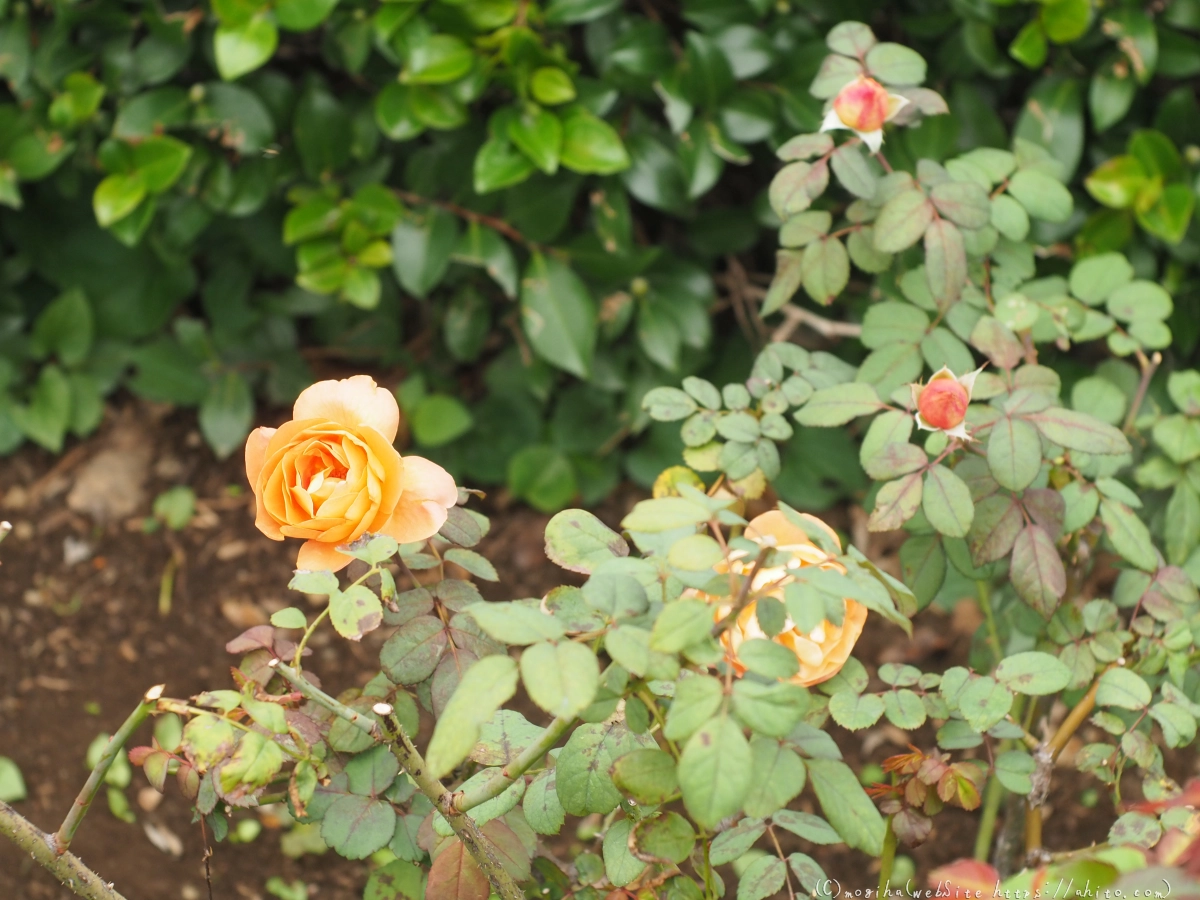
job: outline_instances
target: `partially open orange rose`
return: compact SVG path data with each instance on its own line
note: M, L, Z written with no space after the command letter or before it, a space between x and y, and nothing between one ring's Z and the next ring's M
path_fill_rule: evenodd
M399 408L393 395L362 374L342 381L323 381L309 387L298 397L293 410L294 419L276 429L261 427L252 432L246 443L246 472L257 501L256 527L274 541L289 537L306 539L298 552L298 569L339 571L352 559L334 549L369 532L388 535L403 543L421 541L437 533L457 499L457 489L451 476L441 467L421 457L401 456L392 445L399 426Z
M863 629L867 614L866 608L847 597L843 621L839 626L825 620L809 633L802 632L790 618L786 620L783 632L769 639L790 649L799 660L799 672L789 680L799 685L810 686L827 680L837 674L845 664ZM844 571L843 567L812 541L802 529L789 521L780 510L772 510L751 520L745 529L745 537L761 545L770 544L788 558L783 566L762 567L755 576L752 589L783 600L784 585L795 571L808 566L816 566ZM736 622L720 636L728 660L740 676L746 669L738 659L738 648L745 640L768 637L758 625L756 603L750 602L738 615ZM732 569L742 575L753 567L753 558L745 557L732 563ZM713 614L718 622L732 610L726 597ZM840 545L835 533L823 521L805 514L806 519L828 532L835 542Z

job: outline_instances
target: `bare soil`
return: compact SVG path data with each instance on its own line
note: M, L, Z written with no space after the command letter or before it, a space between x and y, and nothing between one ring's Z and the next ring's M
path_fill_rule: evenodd
M17 527L0 549L0 752L14 760L23 772L30 795L16 807L43 829L55 830L85 780L84 751L98 733L115 731L149 686L165 682L168 695L181 697L228 684L228 667L236 661L223 647L230 638L297 600L286 591L297 547L264 539L253 527L252 502L239 458L218 461L202 443L190 415L131 403L112 413L101 434L58 457L28 448L0 465L0 513ZM206 900L205 839L173 784L160 799L137 769L126 793L138 822L130 825L111 816L101 795L79 832L72 849L131 900ZM362 895L367 866L328 854L290 858L281 851L282 828L268 815L262 833L250 844L215 843L209 864L213 900L265 898L269 876L303 880L318 900L356 900ZM536 596L572 577L545 560L541 545L546 517L497 497L487 501L494 525L481 550L495 563L503 581L484 590L490 599ZM976 621L964 610L952 617L930 610L919 616L914 639L872 617L857 654L871 669L888 660L906 660L934 671L964 661ZM1095 784L1064 768L1055 778L1045 839L1052 850L1103 840L1113 813L1102 793L1097 809L1079 804L1080 791ZM330 687L362 684L377 671L378 636L356 644L317 636L311 666ZM0 841L0 899L47 900L74 896L14 848ZM911 854L922 877L939 864L971 853L977 814L950 810L937 819L934 837ZM848 889L874 885L873 861L843 847L814 847L789 836L784 851L804 850ZM183 532L145 531L144 522L158 493L180 484L190 485L199 499L197 516ZM854 734L833 729L848 761L855 766L903 751L911 736L887 725ZM598 513L613 522L637 493L627 489ZM844 511L834 518L865 544L859 518ZM895 567L884 542L871 548L884 565ZM913 739L923 747L934 743L928 727ZM132 744L149 743L148 725ZM560 851L573 843L567 828ZM1191 757L1174 767L1191 768Z

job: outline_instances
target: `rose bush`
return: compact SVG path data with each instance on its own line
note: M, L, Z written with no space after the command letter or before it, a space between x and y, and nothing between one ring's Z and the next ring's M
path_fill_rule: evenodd
M587 28L587 48L630 93L664 105L667 130L628 108L628 191L646 203L684 216L726 165L745 161L760 97L746 47L766 66L798 59L774 127L759 130L778 160L755 222L779 228L775 275L758 281L729 261L730 302L762 348L723 385L689 372L677 386L656 386L619 337L636 315L638 350L671 369L708 336L692 302L709 294L696 269L651 249L608 183L590 197L595 235L571 242L565 257L533 244L519 293L530 366L489 371L488 380L549 397L554 389L535 357L593 382L556 407L549 441L508 461L514 492L556 508L583 482L612 483L614 469L585 462L652 418L652 449L627 458L654 490L611 528L583 509L559 511L546 525L546 553L576 581L540 597L485 602L473 580L500 577L478 549L489 523L448 480L391 449L393 407L371 382L321 386L276 433L255 435L247 450L265 528L316 542L324 569L296 571L291 589L327 600L316 615L290 606L228 644L240 661L232 684L186 700L148 694L136 713L181 717L134 756L157 787L172 773L212 833L222 838L235 811L273 800L342 856L373 861L365 896L468 900L652 895L678 900L832 893L821 847L839 843L864 854L857 876L893 887L915 868L908 847L945 866L919 875L1013 894L1083 877L1091 890L1143 890L1168 866L1173 887L1194 892L1200 815L1167 750L1193 753L1200 721L1200 375L1170 348L1189 345L1190 165L1169 137L1189 99L1173 91L1161 117L1133 103L1143 79L1185 70L1184 13L1066 3L905 18L939 53L935 91L924 55L851 20L821 31L783 6L731 12L686 3L678 60L665 29L604 8ZM516 272L482 230L503 223L473 207L426 205L416 222L356 178L351 196L297 190L290 220L303 284L354 298L373 294L382 220L403 214L391 252L452 245L449 215L473 226L449 253L509 286ZM472 157L477 183L499 178L586 169L579 135L612 137L593 120L603 92L568 77L583 108L546 111L568 95L557 57L514 23L486 77L509 78L522 103L499 110ZM389 87L388 118L400 140L479 96L450 33L463 23L391 4L373 22L401 45L407 74ZM976 605L979 624L963 657L919 665L855 658L860 630L939 616L965 602ZM377 675L334 694L304 669L309 641L327 622L347 640L382 631ZM1047 817L1061 814L1063 766L1091 778L1116 809L1103 846L1068 848ZM965 72L1013 73L995 41L1011 29L1010 57L1040 71L1049 45L1064 46L1008 126ZM849 490L868 512L862 534L887 533L896 558L864 553L795 507L819 508ZM447 395L416 378L396 389L416 433L465 422ZM911 741L910 751L881 760L879 782L842 758L850 734L886 724ZM1098 154L1108 153L1110 128L1124 151L1077 184L1085 137L1079 66L1095 63L1088 99ZM938 857L946 807L978 813L973 861ZM595 396L630 389L641 403L615 437L588 430ZM721 209L724 230L698 213L686 241L717 248L746 223ZM395 267L404 284L427 288L446 274L415 252ZM447 459L488 472L495 446L446 441ZM274 20L230 14L220 44ZM611 294L595 319L576 266ZM756 43L741 16L778 25L772 42ZM436 153L411 164L414 180L439 170ZM123 737L110 745L89 784L93 793ZM66 846L33 834L32 850Z

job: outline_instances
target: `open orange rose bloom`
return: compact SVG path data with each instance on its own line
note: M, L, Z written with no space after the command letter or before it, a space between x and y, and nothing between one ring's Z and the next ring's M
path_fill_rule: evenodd
M368 533L383 533L403 543L425 540L438 532L457 501L457 488L451 476L441 467L424 458L400 455L392 445L399 427L399 407L393 394L362 374L345 380L318 382L301 393L294 406L293 419L276 429L261 427L252 432L246 442L246 472L257 501L256 527L274 541L289 537L306 539L298 552L298 569L338 571L352 560L335 549Z
M839 626L825 620L809 633L802 633L789 617L782 632L770 639L790 649L799 660L799 672L789 680L799 685L810 686L827 680L837 674L845 664L863 629L867 614L866 607L847 597L843 621ZM760 568L751 587L756 592L766 587L766 594L783 600L783 591L789 575L808 565L844 571L843 567L813 542L802 529L789 521L780 510L771 510L751 520L745 529L745 537L761 545L770 543L788 559L785 565ZM756 603L751 602L740 612L734 625L720 636L728 659L740 676L746 669L738 659L737 651L742 642L755 638L768 638L757 622ZM753 558L743 557L730 565L737 574L747 574L753 566ZM714 619L718 622L733 609L725 597L716 609ZM823 521L805 514L806 519L825 530L840 545L835 533Z

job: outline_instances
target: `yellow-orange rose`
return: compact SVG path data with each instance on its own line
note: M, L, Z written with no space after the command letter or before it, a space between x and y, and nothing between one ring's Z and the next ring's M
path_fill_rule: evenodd
M401 456L392 445L400 423L396 397L362 374L345 380L318 382L301 393L294 406L293 419L276 429L261 427L252 432L246 443L246 472L257 501L256 527L274 541L289 537L306 539L298 552L298 569L338 571L352 560L335 549L369 532L388 535L403 543L421 541L437 533L457 499L457 489L451 476L441 467L421 457Z
M804 633L788 618L782 632L770 639L790 649L799 660L799 672L789 680L799 685L810 686L827 680L837 674L845 664L862 631L867 615L866 607L847 597L843 622L838 626L826 619L810 632ZM751 520L745 531L745 537L761 545L769 543L789 558L783 566L762 567L754 578L753 589L782 600L784 585L793 571L808 566L816 566L844 571L843 567L812 541L802 529L789 521L780 510L772 510ZM728 661L740 675L746 670L738 659L737 651L742 642L755 638L768 638L757 622L756 603L750 602L738 615L735 623L720 636ZM735 572L745 574L752 568L753 559L744 557L731 563ZM723 619L733 608L724 597L713 615L716 621ZM840 547L835 533L823 521L805 514L806 519L825 530Z

